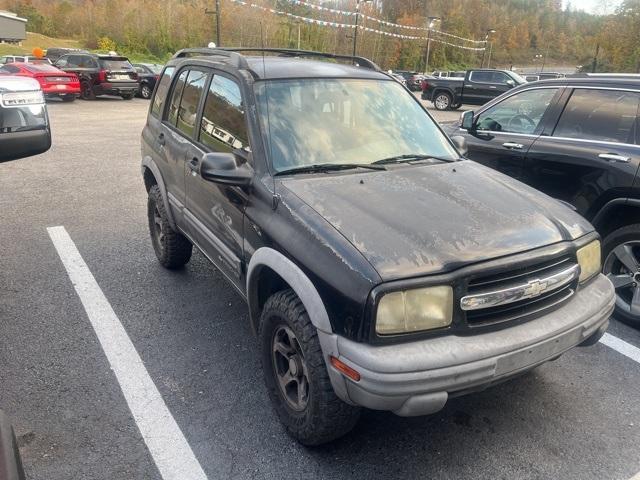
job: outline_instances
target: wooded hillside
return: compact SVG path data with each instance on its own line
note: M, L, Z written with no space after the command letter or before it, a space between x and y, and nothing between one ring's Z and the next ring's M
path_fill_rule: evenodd
M440 16L442 21L434 25L436 29L470 39L484 40L488 28L497 31L489 37L492 44L492 65L534 64L537 55L546 56L546 61L571 65L590 65L598 43L601 70L640 71L640 0L626 0L614 15L598 16L571 10L562 11L559 0L386 0L382 2L361 3L361 10L365 15L409 26L426 27L426 16ZM188 46L202 46L215 39L215 15L205 14L205 9L215 9L215 0L0 0L0 6L29 19L29 30L55 37L77 38L90 48L116 49L124 53L139 53L163 59L176 50ZM228 0L221 0L221 32L223 45L248 46L297 47L300 29L300 48L343 53L351 53L354 29L309 24ZM424 69L425 41L398 38L358 29L358 54L370 57L385 68ZM460 49L433 41L430 68L455 68L478 65L483 52ZM343 24L352 24L355 17L315 9L286 0L252 0L259 5L299 16ZM361 17L359 23L367 28L411 36L426 36L426 31L395 28ZM350 12L355 11L355 0L323 1L307 0L311 3ZM453 43L471 46L483 46L453 39ZM434 34L433 38L448 39Z

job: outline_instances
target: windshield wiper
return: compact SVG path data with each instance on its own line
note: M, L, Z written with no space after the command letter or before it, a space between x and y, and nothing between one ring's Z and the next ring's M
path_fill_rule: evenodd
M438 157L432 155L418 154L405 154L386 158L373 162L372 165L376 165L398 163L404 163L419 160L427 160L429 159L444 162L451 162L455 161L455 160Z
M312 173L345 170L361 168L373 170L387 170L384 166L380 165L347 163L339 164L323 163L325 164L315 164L302 166L276 172L275 175L295 174L304 173Z

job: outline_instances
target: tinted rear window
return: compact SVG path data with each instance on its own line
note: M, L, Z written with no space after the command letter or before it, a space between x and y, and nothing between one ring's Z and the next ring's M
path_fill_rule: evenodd
M118 71L119 70L135 70L131 64L128 60L108 59L99 59L100 67L106 70Z
M171 80L171 76L175 68L171 66L165 69L156 90L154 97L152 101L152 107L151 112L154 116L159 117L161 115Z

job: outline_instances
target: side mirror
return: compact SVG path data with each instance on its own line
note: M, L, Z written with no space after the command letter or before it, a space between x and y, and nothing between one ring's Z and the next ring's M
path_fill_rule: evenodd
M515 81L511 79L510 79L505 82L508 86L512 88L515 87Z
M212 152L204 155L201 162L200 169L200 174L205 180L220 184L235 186L248 186L251 182L253 178L253 169L245 162L240 163L239 157L232 153L222 152Z
M457 135L452 137L451 138L451 139L454 144L461 155L464 156L468 153L468 149L467 145L466 140L463 136Z
M463 111L460 117L459 126L459 127L466 130L471 130L473 129L474 119L474 112L472 111Z

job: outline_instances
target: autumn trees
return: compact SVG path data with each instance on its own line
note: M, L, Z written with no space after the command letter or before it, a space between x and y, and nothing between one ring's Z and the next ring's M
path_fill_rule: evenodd
M425 27L426 16L437 15L443 19L437 28L463 37L482 40L487 29L493 29L492 65L521 65L534 63L536 54L547 57L547 62L560 62L571 65L588 62L593 56L596 44L601 44L601 64L620 71L637 71L640 67L640 0L625 0L613 16L596 16L576 11L563 11L558 0L377 0L362 4L362 12L368 16L415 27ZM122 53L137 53L162 60L180 47L202 46L215 39L215 17L204 13L215 6L212 0L0 0L0 8L7 8L29 19L29 30L55 37L80 39L90 48L97 48L99 43L113 45ZM301 48L350 53L353 40L353 29L311 25L225 0L221 0L221 31L223 45L297 47L299 30ZM426 41L390 37L361 29L358 33L358 53L370 57L385 68L423 69ZM430 66L449 69L480 65L481 52L467 51L435 42L431 46ZM354 17L316 10L284 0L251 0L257 4L305 17L352 25ZM364 27L395 33L425 36L426 31L413 31L385 26L361 17L359 24ZM354 11L355 0L307 0L346 11Z

